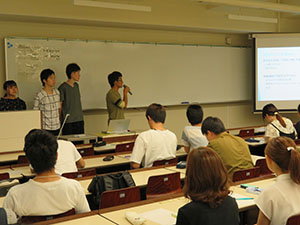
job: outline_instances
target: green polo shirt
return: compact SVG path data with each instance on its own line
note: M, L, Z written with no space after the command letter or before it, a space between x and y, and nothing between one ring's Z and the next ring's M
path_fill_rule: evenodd
M210 147L218 153L222 160L228 172L230 178L232 178L233 173L236 171L244 169L248 169L253 167L253 164L250 152L247 144L242 138L226 133L228 132L224 132L220 134L214 139L209 142L208 147Z
M110 89L106 95L106 99L107 109L109 115L109 119L112 120L121 119L125 119L124 114L124 108L121 108L120 105L123 101L122 102L121 96L118 92L113 89Z

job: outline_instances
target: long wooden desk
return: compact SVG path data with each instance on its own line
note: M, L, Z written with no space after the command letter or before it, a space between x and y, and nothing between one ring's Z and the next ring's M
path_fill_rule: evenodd
M121 142L126 141L134 141L138 135L138 132L130 132L132 133L120 134L112 134L98 133L94 135L96 135L101 139L107 143Z
M171 196L165 200L157 199L157 201L152 202L148 200L121 206L100 210L100 214L106 218L118 224L127 225L131 224L126 220L125 215L126 212L135 212L142 216L154 210L165 210L170 211L173 216L174 214L174 221L176 221L175 217L176 217L179 208L188 203L190 201L181 195L183 193ZM237 185L230 188L233 192L231 196L239 198L240 196L245 197L254 198L254 199L258 197L258 195L248 193ZM240 211L245 211L254 207L255 207L254 200L236 200ZM257 186L261 188L265 188L275 183L275 178L266 179L249 183L250 184ZM148 219L146 223L148 225L156 225L160 223L153 221ZM160 222L164 221L164 218L157 216ZM153 218L155 221L155 215ZM245 183L248 183L246 180Z

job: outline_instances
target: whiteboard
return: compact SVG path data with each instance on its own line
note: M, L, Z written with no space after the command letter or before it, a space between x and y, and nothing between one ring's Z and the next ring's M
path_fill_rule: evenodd
M163 44L137 43L122 43L99 41L67 40L57 39L39 39L11 37L5 39L6 78L15 80L18 84L20 97L25 100L30 109L33 104L34 95L41 89L40 72L46 68L51 68L56 74L57 87L68 78L65 73L66 65L75 61L81 68L81 77L79 83L83 109L93 109L106 108L105 96L110 87L107 80L107 75L114 71L120 71L123 75L123 80L131 89L133 95L129 97L129 107L143 107L155 102L165 105L177 105L188 102L208 103L242 101L251 99L252 83L252 69L251 52L249 48L227 47L221 47Z

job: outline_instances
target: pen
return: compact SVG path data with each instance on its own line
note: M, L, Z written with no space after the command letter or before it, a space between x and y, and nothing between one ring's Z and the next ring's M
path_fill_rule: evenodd
M252 200L254 198L248 197L250 198L245 197L247 198L236 198L236 200Z

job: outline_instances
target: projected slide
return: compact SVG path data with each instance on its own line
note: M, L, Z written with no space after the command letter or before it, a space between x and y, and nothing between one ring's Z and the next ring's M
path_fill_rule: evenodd
M267 48L258 48L257 51L257 100L260 101L283 101L300 100L300 47L269 47Z

